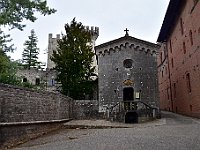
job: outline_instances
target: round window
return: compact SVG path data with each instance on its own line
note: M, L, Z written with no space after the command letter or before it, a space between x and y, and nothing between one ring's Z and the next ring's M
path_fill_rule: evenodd
M133 62L133 60L131 59L128 59L124 60L123 64L125 68L132 68Z

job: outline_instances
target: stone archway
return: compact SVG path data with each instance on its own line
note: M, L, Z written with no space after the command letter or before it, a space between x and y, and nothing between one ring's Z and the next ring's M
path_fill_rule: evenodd
M125 115L125 123L138 123L138 116L137 112L127 112Z

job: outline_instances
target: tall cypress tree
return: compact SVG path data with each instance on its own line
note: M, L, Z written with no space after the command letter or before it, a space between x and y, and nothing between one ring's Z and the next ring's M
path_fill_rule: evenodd
M25 69L30 69L32 67L37 67L37 69L40 64L40 62L38 62L39 47L38 49L37 45L37 41L38 43L37 37L34 30L32 28L31 33L30 37L29 35L28 38L30 40L26 40L24 44L25 47L22 54L22 65L23 65Z
M65 27L66 35L63 34L61 40L58 40L58 46L57 51L53 51L52 60L55 64L56 65L55 69L58 71L58 75L57 79L60 83L61 81L62 88L62 92L67 95L75 99L83 99L86 94L90 94L93 90L91 76L95 75L94 74L94 67L92 67L92 63L94 54L92 50L91 39L91 35L89 30L88 32L80 22L76 22L74 18L70 24L66 24Z

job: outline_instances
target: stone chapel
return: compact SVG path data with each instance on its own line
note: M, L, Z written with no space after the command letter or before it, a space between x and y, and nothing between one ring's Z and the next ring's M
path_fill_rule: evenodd
M98 88L99 112L105 112L109 110L110 112L115 110L118 114L123 111L119 109L127 110L121 113L122 120L124 120L123 116L127 117L126 116L127 112L132 112L135 114L129 114L132 116L137 115L136 119L138 118L139 112L137 112L139 109L139 102L146 106L154 108L158 108L159 106L158 88L157 73L157 68L156 57L159 45L142 40L133 37L128 34L127 28L125 36L119 38L99 45L95 47L95 51L98 59ZM121 107L122 103L124 105Z

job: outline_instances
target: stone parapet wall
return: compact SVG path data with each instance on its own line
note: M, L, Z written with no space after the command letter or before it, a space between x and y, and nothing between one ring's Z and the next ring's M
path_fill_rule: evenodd
M9 145L15 144L22 141L39 136L40 135L47 132L59 127L61 122L65 122L69 120L72 116L73 106L73 99L65 96L59 93L54 93L43 91L38 91L25 88L22 88L8 85L0 84L0 149Z
M71 114L72 114L72 99L63 95L59 93L54 93L43 91L38 91L6 85L0 84L0 121L1 123L10 122L21 122L42 121L58 120L65 119L69 119Z
M26 124L22 124L16 125L18 124L12 125L3 125L2 127L0 123L0 150L2 150L10 148L28 141L29 140L36 138L43 135L47 133L58 129L62 127L62 124L59 122L56 122L52 123L46 123Z
M73 110L73 119L79 119L77 120L88 119L97 119L101 118L101 117L98 111L99 107L98 102L97 100L75 100Z

